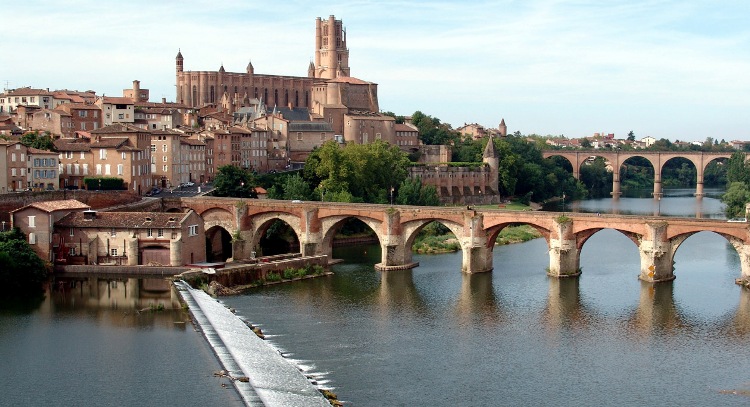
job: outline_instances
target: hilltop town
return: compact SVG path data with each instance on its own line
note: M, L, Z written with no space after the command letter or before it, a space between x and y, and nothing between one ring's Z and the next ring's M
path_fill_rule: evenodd
M120 178L125 189L136 195L146 195L156 190L212 182L219 167L230 165L263 174L301 168L311 152L326 142L368 144L380 139L411 154L424 164L438 166L451 161L450 147L425 141L417 126L381 111L378 100L378 84L351 76L346 33L342 21L332 16L315 20L314 60L309 63L306 76L297 77L256 73L250 61L243 72L227 72L222 64L217 71L189 71L181 49L175 57L175 101L151 101L149 92L137 79L117 97L98 95L96 91L53 90L28 87L6 90L0 96L0 157L0 193L35 190L85 189L85 178L108 177ZM549 137L546 142L550 148L646 148L657 142L654 137L616 139L614 134L603 132L580 138ZM466 124L454 130L466 138L477 139L508 136L505 120L501 119L497 129L477 124ZM460 192L467 188L468 194L496 195L497 187L484 181L488 175L476 173L470 184L458 185ZM439 188L448 178L466 178L449 168L437 177L424 177L425 169L421 168L409 174ZM51 143L31 144L22 141L31 134L35 138L48 138ZM731 142L732 147L742 149L746 142ZM444 203L464 203L462 199L451 198Z

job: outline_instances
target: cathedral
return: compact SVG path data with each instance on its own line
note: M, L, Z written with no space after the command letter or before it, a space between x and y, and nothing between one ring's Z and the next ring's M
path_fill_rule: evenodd
M218 71L184 71L184 58L180 50L176 58L176 101L194 108L219 105L226 100L230 101L230 110L234 110L261 102L268 107L306 108L310 113L311 119L330 122L336 134L343 134L344 121L342 114L354 111L378 112L377 84L350 77L349 54L345 30L341 21L332 15L326 20L317 17L315 28L315 47L314 62L310 61L306 77L256 74L252 62L248 64L245 72L226 72L222 64Z

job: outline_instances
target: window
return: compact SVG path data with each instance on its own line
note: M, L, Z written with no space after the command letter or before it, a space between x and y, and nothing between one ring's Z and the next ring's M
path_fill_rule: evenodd
M326 135L323 131L320 135L320 140L323 141L327 138L325 137Z
M167 152L168 151L168 147L167 144L163 144L165 145L162 145L162 150L163 152Z
M36 237L35 233L30 233L29 236L29 244L34 245L36 244Z
M120 175L124 175L123 169L124 170L123 164L118 164L117 167L117 174Z
M28 216L28 226L32 228L35 227L35 216Z
M118 117L118 119L124 119L124 114L119 114Z
M74 228L70 228L69 232L69 236L72 236L70 237L74 236L74 232L75 230Z
M151 152L155 152L156 150L156 145L152 145L150 146Z
M197 234L197 225L190 225L188 228L188 232L189 236L196 236Z
M111 228L110 235L111 237L115 237L116 236L116 232L115 228Z
M118 256L118 249L114 248L112 248L111 251L111 256Z
M100 159L105 160L107 158L106 149L100 149L99 152Z
M78 111L79 117L83 118L87 117L87 111L83 110Z
M70 249L69 247L69 252L67 253L71 256L75 256L76 255L76 251L75 247L71 247Z
M157 231L157 236L159 237L163 237L164 235L164 230L161 228L160 227Z
M163 162L167 162L168 160L167 156L163 156Z
M126 152L122 152L121 154L121 158L122 160L126 160Z
M297 132L297 140L299 141L303 140L302 132Z
M153 237L153 232L151 228L148 228L147 231L147 237Z

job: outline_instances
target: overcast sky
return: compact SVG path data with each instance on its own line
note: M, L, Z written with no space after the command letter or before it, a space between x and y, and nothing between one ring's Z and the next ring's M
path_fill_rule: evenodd
M0 46L0 80L4 89L30 86L38 88L90 90L116 97L136 79L151 92L151 101L175 99L175 55L181 49L186 70L218 70L222 63L229 72L243 72L251 60L256 73L306 76L308 64L314 56L314 20L332 15L344 22L350 54L351 76L379 84L380 109L408 116L417 110L458 127L470 122L496 128L503 117L510 132L580 137L603 131L624 138L631 129L639 139L646 136L676 140L750 140L750 2L677 0L571 1L538 0L508 1L333 1L324 7L309 1L117 1L3 1Z

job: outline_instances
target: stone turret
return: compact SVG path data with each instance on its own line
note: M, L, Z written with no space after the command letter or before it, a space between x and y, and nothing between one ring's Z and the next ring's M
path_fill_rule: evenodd
M184 59L182 55L180 50L178 48L178 53L176 57L176 72L179 73L183 72L183 65Z
M499 158L494 143L494 138L490 135L483 154L483 162L489 165L489 174L490 176L488 185L492 189L492 193L497 194L499 191Z
M246 69L247 73L252 75L253 73L254 75L254 68L250 60L249 62Z
M498 127L498 130L500 134L502 137L506 137L507 135L507 127L504 121L504 118L502 118L500 123Z

